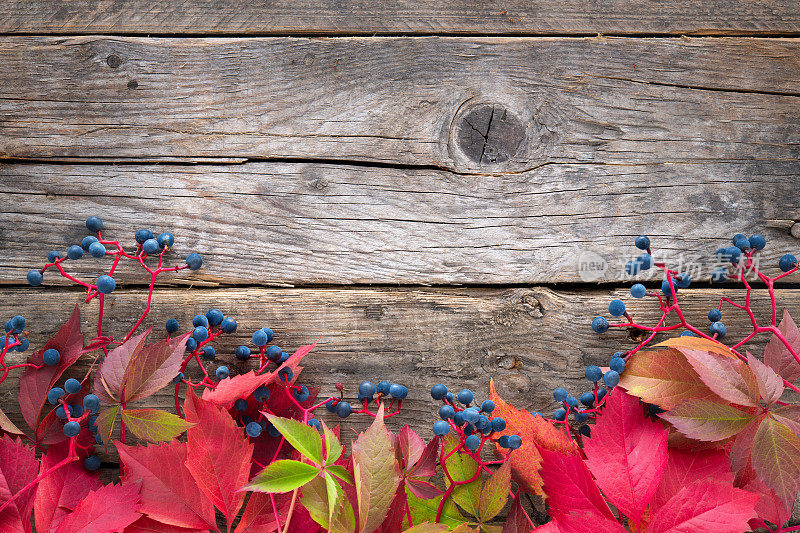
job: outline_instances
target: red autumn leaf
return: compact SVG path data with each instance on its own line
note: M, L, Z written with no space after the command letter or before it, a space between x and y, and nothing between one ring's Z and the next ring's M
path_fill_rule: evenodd
M752 370L727 349L722 350L719 343L705 339L699 339L706 342L698 346L698 338L692 337L681 337L685 339L691 339L691 347L673 344L674 348L683 354L704 383L710 389L722 399L732 403L744 406L755 407L759 405L758 387Z
M188 430L187 455L186 465L200 489L226 517L229 524L235 517L243 503L246 492L238 490L247 484L251 466L250 462L254 447L246 438L242 429L238 427L227 411L197 397L191 387L187 392L184 407L187 421L197 424Z
M759 498L755 508L756 515L761 519L769 521L778 526L782 526L787 521L791 515L792 508L785 505L775 493L770 489L758 478L754 476L743 488L748 491L757 494ZM752 529L758 528L751 522Z
M57 334L46 343L43 348L31 354L26 361L43 367L39 369L26 367L20 379L20 389L18 395L19 406L23 416L31 429L36 429L42 409L46 401L47 393L66 370L77 361L84 352L83 336L80 330L80 313L77 304L68 321L62 325ZM44 365L43 360L44 351L53 347L58 350L61 356L59 363L52 366Z
M730 447L729 455L731 463L731 468L734 475L734 482L736 486L743 486L756 477L752 467L752 454L753 444L756 432L766 415L761 415L755 419L746 427L736 435Z
M144 346L141 350L137 350L132 354L124 375L122 398L125 403L143 399L153 394L169 384L179 371L186 348L186 342L190 334L186 332L183 336L163 340L154 344Z
M766 346L764 352L764 362L785 379L792 383L800 377L800 365L785 345L777 336L773 334ZM795 352L800 354L800 331L786 309L784 311L783 317L778 327L778 329Z
M553 513L558 514L564 514L574 511L588 511L614 520L614 518L585 463L579 456L571 454L563 454L540 448L542 466L541 474L548 503Z
M7 435L0 438L0 505L8 501L37 477L38 466L33 448L23 444L20 438L14 439ZM13 502L0 511L0 523L3 533L29 533L31 529L30 517L36 490L35 486L21 495Z
M230 409L238 398L247 398L260 386L269 384L277 380L279 371L285 368L290 368L293 374L291 384L296 380L303 367L299 366L300 360L314 348L317 342L312 343L314 344L302 346L283 363L278 369L269 373L257 374L253 371L219 381L215 389L207 389L203 392L202 399L207 402Z
M800 490L800 437L771 416L767 416L761 423L755 434L751 459L753 468L760 479L788 506L792 506Z
M771 411L770 415L778 421L786 426L796 434L800 435L800 405L785 405Z
M600 514L595 511L583 510L585 511L575 511L567 513L562 513L555 515L552 523L554 525L552 530L546 530L556 533L585 533L588 531L601 531L604 533L625 533L626 531L616 520Z
M771 368L756 358L749 352L747 352L748 364L752 371L756 380L760 396L766 403L771 404L779 400L784 390L783 379Z
M578 453L574 443L567 438L564 432L556 428L540 416L535 416L526 410L518 410L499 397L492 381L490 381L490 398L495 404L494 416L502 417L507 423L506 430L492 434L496 445L496 452L504 455L506 450L497 445L496 441L500 436L516 434L522 438L522 446L510 455L513 479L526 491L538 495L544 495L542 488L542 479L539 473L539 469L542 461L538 447L564 454L574 454Z
M33 507L37 532L45 533L57 529L64 519L90 491L97 490L102 486L98 475L89 474L80 461L76 461L61 467L44 477L38 484ZM43 456L41 461L40 472L44 472L67 457L69 446L66 441L59 444L51 445Z
M703 399L692 399L684 402L666 412L658 415L663 419L668 421L680 432L690 438L702 441L711 442L724 440L737 434L755 419L757 415L751 412L727 403Z
M112 404L121 402L126 370L132 358L144 349L146 338L153 328L149 328L144 332L129 339L109 352L104 359L95 375L95 379L93 391L103 402Z
M260 492L252 492L241 518L234 533L265 533L280 532L284 525L292 494L288 493L272 495ZM280 516L276 519L272 502L273 498Z
M615 388L606 398L604 410L593 428L591 437L584 440L584 450L587 456L587 465L597 480L598 485L609 501L635 523L639 524L643 512L654 495L667 462L667 431L658 422L654 422L645 417L639 399Z
M652 499L650 505L651 510L656 510L684 487L694 482L704 480L733 483L730 461L724 451L717 449L697 451L681 450L668 448L668 459L657 490Z
M216 523L213 504L202 491L197 490L197 484L186 466L187 454L187 444L175 440L165 444L146 446L127 446L119 442L115 441L122 465L121 477L123 484L141 483L141 499L140 511L153 519L163 523L184 528L206 529L215 527Z
M55 533L106 533L123 529L136 521L141 515L138 509L140 499L138 483L127 485L105 485L98 489L89 493L63 521Z
M419 458L411 467L406 469L406 475L412 477L429 477L435 475L437 464L440 438L435 437L427 443Z
M124 533L208 533L208 529L190 529L164 524L154 520L146 516L141 516L139 519L129 526L124 529Z
M411 429L409 425L404 425L401 429L397 436L396 448L399 452L398 461L402 468L408 469L419 461L425 448L425 443L423 439Z
M518 492L516 497L514 499L503 526L502 533L528 533L531 531L530 520L522 504L521 492Z
M647 528L648 533L678 533L690 531L707 531L717 533L740 533L749 529L748 521L753 515L758 496L747 491L735 488L730 483L699 481L684 487L664 504L658 511L653 513L652 518Z

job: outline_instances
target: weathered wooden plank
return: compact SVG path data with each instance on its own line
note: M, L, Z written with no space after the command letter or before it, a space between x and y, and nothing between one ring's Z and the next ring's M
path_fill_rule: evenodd
M697 163L720 160L796 160L800 155L796 139L800 133L796 59L800 53L800 42L790 39L479 38L189 39L112 38L94 37L9 37L0 42L0 61L4 66L4 82L0 88L0 158L116 158L120 160L188 157L307 158L439 166L467 173L519 171L557 162L628 164L668 162Z
M132 233L141 226L175 233L177 240L169 261L182 262L188 252L199 250L207 260L202 270L161 277L163 282L277 285L372 283L405 284L512 284L622 280L624 262L640 253L632 244L635 235L649 234L658 257L676 265L697 264L694 280L708 280L715 263L711 254L736 232L763 233L769 240L760 264L776 273L778 256L797 249L797 239L788 231L800 216L800 199L796 193L800 162L717 163L704 165L548 165L523 173L467 176L427 169L393 169L357 166L283 163L250 163L238 166L40 165L0 165L0 242L6 243L0 258L0 283L23 283L28 270L42 265L48 249L64 251L87 234L84 218L95 213L106 219L106 236L132 246ZM98 276L98 261L87 256L68 265L69 271L91 278ZM606 264L605 272L579 272L579 262L598 258ZM145 282L145 278L122 269L118 283ZM58 273L47 273L46 284L60 283Z
M797 33L800 28L800 10L792 0L756 1L692 2L688 0L669 0L656 3L643 0L606 2L573 0L555 3L544 0L523 1L519 0L478 2L459 0L428 2L421 0L402 0L398 2L365 2L353 0L242 2L231 0L178 0L166 3L155 0L135 0L122 3L109 0L9 0L0 6L0 31L36 33L235 34L249 35L306 33L331 34L439 33L518 34L568 34L581 33L630 34L752 34Z
M634 346L622 331L597 336L588 325L594 314L603 314L611 297L627 298L632 316L645 323L655 320L658 309L649 302L632 300L623 290L557 291L534 287L510 289L241 289L157 290L153 312L146 324L158 328L167 318L176 317L186 327L192 316L214 306L235 317L240 326L236 334L216 344L219 364L225 363L236 373L247 370L247 364L236 361L231 352L237 344L248 343L251 331L269 324L276 332L275 343L288 351L322 337L317 348L307 357L301 383L322 386L322 394L333 394L336 381L346 384L346 397L351 398L361 379L389 380L407 385L411 389L401 415L392 421L393 428L407 422L429 437L436 409L427 392L433 383L442 382L451 388L470 387L481 397L487 393L489 380L493 378L504 396L520 406L543 411L553 408L551 389L562 384L577 394L588 386L583 374L586 364L605 364L613 352ZM5 289L0 290L0 317L22 312L28 317L31 345L37 347L59 327L80 295L64 291ZM113 304L107 316L107 333L117 336L124 332L144 306L144 294L120 291L111 298ZM686 290L686 315L700 326L707 324L707 311L723 296L743 297L740 290ZM24 425L15 402L19 377L15 372L0 389L0 407L16 422ZM726 306L723 316L732 340L747 334L749 319ZM800 312L800 290L786 289L777 291L777 303L797 316ZM753 295L753 307L759 319L766 319L769 300L765 290L756 290ZM148 407L175 408L168 389L140 403ZM84 305L84 332L94 332L94 323ZM765 338L756 341L753 353L760 355ZM9 354L9 361L19 361L22 354ZM89 364L82 364L76 373L85 372ZM352 420L357 427L366 421Z

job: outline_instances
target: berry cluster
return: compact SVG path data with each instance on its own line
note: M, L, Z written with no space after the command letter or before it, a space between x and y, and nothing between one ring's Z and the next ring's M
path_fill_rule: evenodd
M55 410L56 417L64 422L62 429L64 436L70 439L71 456L78 448L87 453L91 448L91 444L87 445L81 444L77 439L84 424L92 434L96 444L103 444L96 423L100 406L100 399L94 394L86 393L81 382L74 378L69 378L64 383L63 387L52 387L47 394L47 400L50 405L57 406ZM86 469L91 471L98 470L101 462L98 456L91 454L82 461Z
M27 325L27 321L22 315L17 315L5 322L5 334L0 337L0 370L2 370L2 375L0 375L0 384L6 379L11 370L24 367L41 368L41 366L26 362L21 364L9 365L5 364L5 357L8 352L25 352L29 347L29 343L25 329Z

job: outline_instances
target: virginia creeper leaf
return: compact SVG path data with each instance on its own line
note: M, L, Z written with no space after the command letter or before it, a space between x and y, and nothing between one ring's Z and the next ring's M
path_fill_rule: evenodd
M283 418L268 414L267 418L281 434L297 451L310 460L320 465L324 463L322 451L322 440L318 431L312 427L299 421L287 418Z
M197 490L197 484L186 467L187 453L187 444L177 441L158 445L144 446L127 446L114 440L122 464L121 477L123 484L141 483L141 502L140 511L154 519L164 523L185 528L206 529L215 527L216 523L213 505L203 491Z
M777 336L773 334L766 346L764 352L764 362L785 379L790 382L796 381L800 375L800 365L782 341ZM800 354L800 331L786 309L784 313L778 329L792 348L796 354Z
M304 485L319 475L320 471L317 467L309 464L298 461L285 459L275 461L267 465L245 488L249 490L270 493L283 493L291 491Z
M0 432L2 432L14 435L22 435L23 433L7 416L0 408Z
M105 533L122 530L137 520L142 515L138 510L140 498L138 484L114 485L109 484L91 492L76 506L75 510L64 519L55 533Z
M397 445L401 467L406 470L419 461L425 448L425 443L423 439L412 430L410 426L404 425L398 434Z
M443 451L445 456L449 456L444 462L450 477L445 477L445 483L449 488L451 481L457 484L453 489L451 495L453 500L466 512L476 517L479 515L478 506L481 490L481 479L478 474L479 466L476 460L462 448L460 452L451 453L462 443L453 433L448 433L444 438L444 446Z
M422 499L418 498L406 489L406 494L413 523L431 522L435 522L438 508L442 499L442 495L431 499ZM439 522L447 525L451 527L455 527L467 521L453 502L452 498L448 498L443 507Z
M719 449L703 450L683 450L668 448L668 459L657 490L650 503L651 510L656 510L684 487L696 481L708 480L718 482L733 483L730 461L724 451Z
M541 459L538 449L540 447L562 453L578 453L576 448L572 441L566 437L565 433L546 421L540 416L534 416L526 410L518 410L504 401L498 394L492 381L490 381L490 399L496 404L492 415L504 418L507 424L506 430L499 432L495 432L493 436L496 446L496 452L503 457L507 451L496 444L500 436L516 434L522 438L522 446L510 455L510 459L513 479L527 492L538 495L543 495L542 486L542 480L539 474Z
M752 371L756 379L760 396L767 404L771 404L779 400L784 390L783 379L770 367L765 364L748 352L747 351L748 364Z
M604 533L625 533L626 531L617 521L599 513L593 510L579 510L568 513L555 514L553 522L548 524L554 524L553 529L546 529L543 531L551 531L554 533L585 533L588 531L601 531ZM541 532L542 528L538 528L534 531Z
M706 343L714 345L701 348L690 348L677 344L673 344L674 348L683 354L704 383L709 388L722 399L735 404L752 407L760 405L756 379L751 369L726 348L724 353L720 353L719 343L705 339L700 339ZM694 337L681 337L685 339L692 339L692 346L697 344L698 339Z
M405 533L438 533L450 530L446 525L427 522L420 524L418 524L410 528L405 530Z
M734 487L729 483L698 481L684 487L664 504L652 517L647 529L648 533L678 533L690 531L712 531L716 533L740 533L749 529L748 521L754 514L754 509L758 499L757 495Z
M326 452L325 465L333 465L341 456L343 451L343 447L334 433L323 421L322 423L325 442Z
M800 435L800 405L785 405L771 411L770 414L774 419L786 426L796 434Z
M228 412L210 403L200 399L195 395L193 389L189 388L187 392L184 407L187 421L197 424L188 430L186 465L199 487L226 517L230 525L243 503L245 492L238 490L248 482L253 445L245 438L242 430L238 428Z
M0 505L17 495L21 490L36 478L38 467L33 448L23 444L20 438L15 439L6 435L0 438ZM27 533L31 531L30 517L36 491L35 486L18 496L16 500L0 511L0 523L3 533Z
M191 333L187 333L182 336L163 340L154 344L144 346L141 350L136 350L132 354L124 374L122 398L124 402L131 402L148 397L169 384L179 371L185 351L186 341Z
M766 520L780 527L790 518L792 509L787 507L782 500L757 477L753 477L743 488L748 491L758 495L759 499L755 507L756 515L763 520ZM752 521L751 528L756 530L757 526L753 527Z
M235 530L235 533L281 533L284 523L284 519L288 511L289 499L292 494L274 495L258 492L252 492L244 511ZM275 510L271 504L274 499L279 515L276 521ZM292 518L294 522L296 516Z
M607 396L603 412L592 429L591 438L584 439L584 450L587 456L587 464L607 499L636 524L640 523L642 514L656 491L667 460L667 431L658 422L654 422L645 417L639 399L616 388Z
M659 416L668 421L679 431L688 437L702 441L720 441L735 435L746 427L751 421L755 419L756 415L732 405L704 399L695 399L686 401Z
M122 409L121 414L122 420L134 435L150 442L167 442L182 434L193 425L176 415L157 409Z
M752 456L752 465L759 478L788 506L792 506L800 490L800 437L769 415L761 423L754 437Z
M96 422L98 429L98 434L101 438L103 443L108 447L115 424L120 415L121 409L121 405L115 405L99 412Z
M343 481L351 485L355 484L354 478L350 473L344 466L338 465L330 465L325 468L326 471L329 472Z
M352 451L355 485L358 504L359 530L369 532L377 528L384 520L400 480L399 469L389 433L384 424L384 409L382 403L371 426L361 434L352 445Z
M356 526L353 508L349 501L345 498L339 498L334 509L330 510L326 481L321 477L317 477L304 486L302 492L302 504L308 511L312 519L326 529L334 533L352 533ZM328 517L333 516L333 521Z
M531 522L522 504L521 492L518 492L512 504L503 526L503 530L502 533L530 533L531 529Z
M542 448L540 451L542 459L542 468L541 472L548 503L553 512L565 514L574 511L589 511L603 516L610 519L614 517L600 492L585 463L581 458L575 455L565 455Z
M510 488L511 478L510 464L507 460L491 475L482 488L478 505L478 517L482 523L487 522L495 517L504 507L507 501Z
M436 472L438 461L439 442L439 437L435 437L427 443L419 459L413 465L407 465L406 472L406 476L420 477L424 478L433 476Z
M131 525L125 528L124 533L208 533L208 529L189 529L165 524L152 519L143 515Z
M107 354L95 375L95 380L93 390L94 394L100 398L103 403L119 403L124 400L123 393L126 372L131 360L144 349L146 338L153 328L149 328L141 334L132 337L112 350Z
M740 487L745 485L752 479L757 478L752 466L752 452L755 435L762 421L768 415L762 414L757 417L741 431L736 435L730 447L729 455L731 463L731 468L734 475L734 481L735 485Z

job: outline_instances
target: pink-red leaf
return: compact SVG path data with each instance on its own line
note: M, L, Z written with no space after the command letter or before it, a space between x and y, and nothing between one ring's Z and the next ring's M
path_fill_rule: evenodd
M425 448L425 443L423 439L412 430L410 426L404 425L401 429L397 437L397 448L399 451L399 460L402 468L407 469L419 461Z
M730 461L724 451L717 449L693 451L668 448L668 459L657 490L652 499L650 506L651 512L654 512L684 487L697 481L707 480L718 482L733 483Z
M719 343L705 339L699 339L706 342L698 346L698 338L692 337L681 337L685 339L691 339L691 347L676 344L672 346L683 354L704 383L709 388L722 399L735 404L752 407L759 406L758 389L753 371L726 348L722 350Z
M752 460L752 465L759 478L772 490L776 493L787 506L792 506L800 490L800 437L769 415L762 422L756 432L753 443Z
M728 483L699 481L686 486L666 502L653 517L647 529L648 533L674 533L707 531L717 533L740 533L749 530L748 521L754 515L754 509L759 496L734 487Z
M235 517L243 503L245 493L238 490L248 483L250 468L250 461L253 451L253 445L246 438L242 429L238 427L226 410L200 399L189 388L184 405L187 421L197 424L188 430L187 455L186 465L200 489L226 517L229 524Z
M668 421L680 432L690 438L702 441L711 442L720 441L732 437L741 431L756 418L755 414L730 404L702 399L695 399L686 401L666 412L661 414L661 418Z
M185 528L206 529L215 527L214 507L203 491L197 490L197 484L186 466L187 454L187 444L176 441L159 445L143 446L127 446L115 441L122 465L122 484L141 483L141 512L156 520L168 524Z
M62 325L57 334L46 343L43 348L31 354L26 361L43 367L39 369L26 367L21 377L18 398L20 408L24 418L30 427L35 430L37 426L42 409L46 400L47 394L67 368L74 364L84 352L83 337L80 330L80 313L77 304L68 321ZM57 365L49 366L43 364L43 355L44 351L51 348L57 349L61 356L60 360Z
M783 379L771 368L756 358L749 352L747 352L748 364L753 373L756 380L760 396L766 403L771 404L779 400L784 390Z
M518 492L514 499L503 526L502 533L530 533L531 529L531 522L522 504L521 492Z
M583 460L576 455L559 453L540 448L541 459L542 463L541 474L548 503L553 512L564 514L574 511L589 511L614 520L613 516Z
M406 471L406 476L423 477L428 477L433 476L436 472L440 439L435 437L427 443L419 459L413 464L411 468Z
M124 529L124 533L208 533L208 529L189 529L165 524L152 519L146 516L142 516L132 524Z
M748 491L757 494L759 498L755 508L755 512L760 519L769 521L778 526L782 526L787 521L791 515L792 508L785 505L778 496L759 479L754 476L743 488Z
M418 498L425 500L428 500L442 495L443 491L431 483L426 481L408 478L406 478L405 483L408 491Z
M627 531L614 519L600 514L595 511L585 510L566 513L555 514L553 522L554 526L552 530L545 530L557 533L585 533L588 531L601 531L604 533L624 533ZM536 531L541 531L538 527Z
M105 485L95 491L90 492L61 523L55 533L106 533L121 530L135 522L142 515L138 510L140 498L138 484L130 484L128 485Z
M764 362L785 379L792 383L800 377L800 365L778 336L773 334L766 346L764 352ZM796 354L800 354L800 331L786 309L784 311L783 317L778 327L778 329Z
M125 374L131 360L144 349L146 338L153 328L149 328L144 332L129 339L109 352L104 359L95 375L95 381L93 391L104 403L120 403L123 398L123 392L125 380Z
M0 506L17 494L37 477L37 463L33 448L23 444L20 438L14 439L7 435L0 438ZM13 502L0 511L0 523L3 533L26 533L31 531L30 517L35 494L35 486L21 495Z
M667 442L668 432L661 425L646 418L638 399L616 388L607 396L603 412L592 429L591 438L585 440L584 450L587 456L587 464L607 498L613 504L631 520L638 524L645 509L656 491L667 461Z
M186 350L186 342L190 333L178 337L166 339L133 352L124 374L123 392L122 397L125 402L131 402L148 397L169 384L179 371L183 356Z
M773 418L787 427L796 434L800 435L800 405L785 405L771 411L770 414Z

